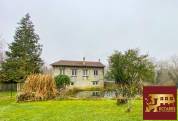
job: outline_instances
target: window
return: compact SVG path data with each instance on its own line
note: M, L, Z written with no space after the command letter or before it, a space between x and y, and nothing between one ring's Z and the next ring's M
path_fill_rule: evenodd
M170 97L170 100L174 100L174 98L172 97Z
M99 92L95 92L95 90L92 94L92 96L99 96Z
M165 100L168 100L168 97L165 97Z
M98 81L93 81L93 85L98 85Z
M88 71L89 70L85 69L83 71L83 76L88 76Z
M98 74L98 70L94 70L94 75L97 76Z
M77 76L77 69L72 69L72 76Z
M60 68L60 74L63 75L65 74L64 68Z

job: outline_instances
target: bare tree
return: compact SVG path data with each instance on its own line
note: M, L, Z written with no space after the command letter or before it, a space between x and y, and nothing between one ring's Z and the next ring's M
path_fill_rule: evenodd
M176 84L178 83L178 56L173 56L171 59L170 63L169 66L170 64L169 69L169 73L168 73L172 81L174 81L175 85Z
M171 80L170 79L168 72L169 72L169 63L168 62L170 61L165 60L167 61L160 61L156 63L157 67L156 65L156 82L154 83L158 84L162 84L167 82Z
M52 74L52 69L48 64L44 63L41 69L41 71L45 74Z
M157 64L156 73L157 71L156 76L156 83L159 84L177 84L178 82L178 56L172 56L169 60L159 61Z
M4 57L3 54L4 51L3 48L4 50L3 45L3 40L0 36L0 63L2 63L4 58L2 57Z

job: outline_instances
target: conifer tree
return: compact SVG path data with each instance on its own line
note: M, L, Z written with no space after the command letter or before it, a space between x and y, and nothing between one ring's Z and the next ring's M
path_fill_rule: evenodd
M2 80L7 82L11 81L16 82L22 82L25 80L26 76L32 73L39 73L42 65L43 65L43 62L41 58L40 57L42 50L42 46L38 43L39 39L39 38L38 34L35 33L34 26L31 20L30 21L30 16L31 15L27 14L21 20L18 27L17 26L14 38L14 42L12 42L9 46L9 50L7 51L6 52L7 59L2 63L2 68L0 76Z

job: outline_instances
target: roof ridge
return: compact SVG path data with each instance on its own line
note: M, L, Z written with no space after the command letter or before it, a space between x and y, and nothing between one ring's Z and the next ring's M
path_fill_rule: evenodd
M79 62L83 62L83 60L60 60L56 62L63 61L68 61ZM99 61L86 61L85 59L85 62L97 62L102 63Z
M80 66L81 68L81 66L96 67L104 67L106 66L99 61L83 61L69 60L60 60L58 61L57 61L51 64L53 66ZM86 63L83 63L84 62Z

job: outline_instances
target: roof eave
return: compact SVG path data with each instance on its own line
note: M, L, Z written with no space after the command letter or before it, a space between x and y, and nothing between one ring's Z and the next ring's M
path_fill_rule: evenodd
M68 67L87 67L100 68L104 68L106 66L85 66L73 65L61 65L55 64L51 64L51 66L55 67L59 66Z

